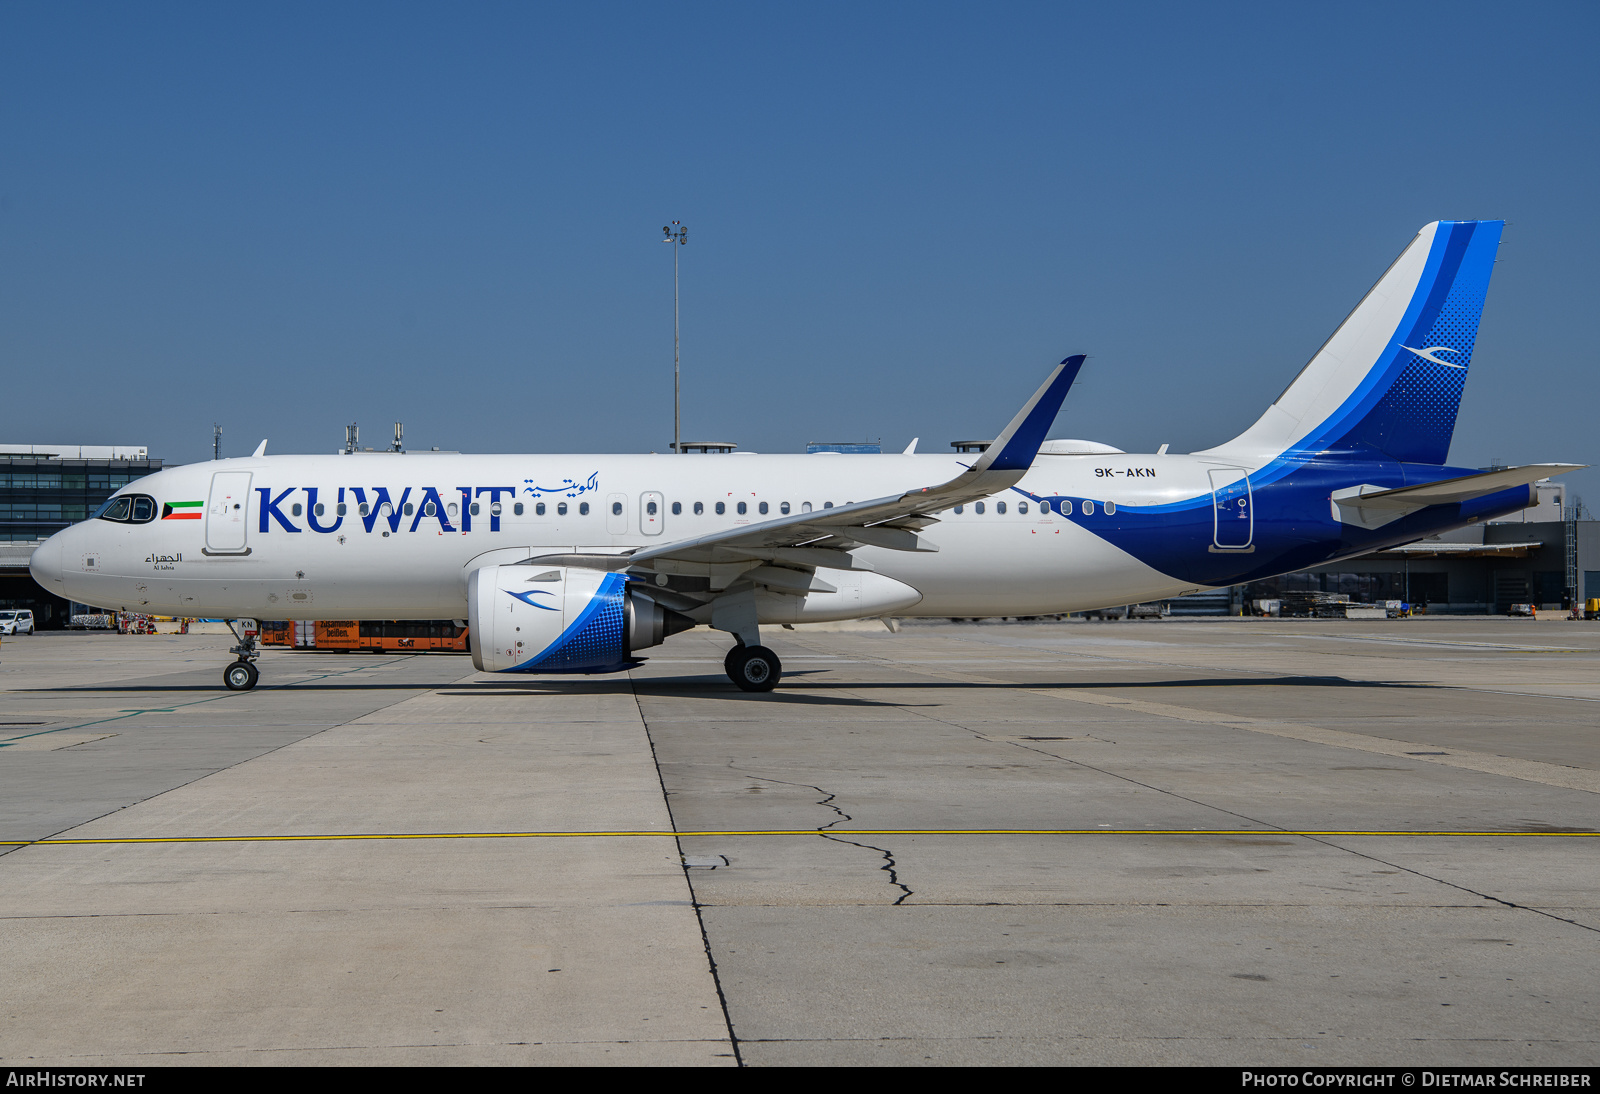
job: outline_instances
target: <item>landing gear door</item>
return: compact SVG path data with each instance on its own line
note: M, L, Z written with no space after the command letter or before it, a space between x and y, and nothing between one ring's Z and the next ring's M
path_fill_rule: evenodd
M206 512L206 554L248 554L247 537L251 472L217 472L213 474Z
M1247 550L1251 548L1253 537L1253 497L1246 470L1242 468L1214 468L1209 470L1214 502L1214 548L1218 550Z
M661 492L648 491L641 494L640 531L647 535L659 535L663 528L663 514L664 502Z

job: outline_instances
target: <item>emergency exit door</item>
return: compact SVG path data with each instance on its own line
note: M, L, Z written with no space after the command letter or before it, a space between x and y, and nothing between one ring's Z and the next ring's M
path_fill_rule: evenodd
M640 530L647 535L658 535L663 530L664 503L662 493L647 490L641 495Z
M628 531L628 495L621 493L610 494L607 501L607 532L611 535L626 535Z

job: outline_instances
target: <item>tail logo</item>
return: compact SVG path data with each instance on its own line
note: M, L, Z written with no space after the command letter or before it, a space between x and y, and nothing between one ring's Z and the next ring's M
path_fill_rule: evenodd
M1466 365L1453 363L1434 356L1435 353L1444 352L1455 354L1460 352L1447 346L1436 346L1423 349L1401 346L1408 351L1433 363L1456 369L1466 369Z

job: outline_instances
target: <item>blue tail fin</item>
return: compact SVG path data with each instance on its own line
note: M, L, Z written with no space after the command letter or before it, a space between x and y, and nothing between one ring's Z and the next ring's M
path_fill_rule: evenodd
M1254 452L1267 459L1278 454L1359 453L1381 454L1400 462L1445 464L1491 272L1503 226L1501 221L1436 222L1424 228L1261 419L1244 434L1213 452Z

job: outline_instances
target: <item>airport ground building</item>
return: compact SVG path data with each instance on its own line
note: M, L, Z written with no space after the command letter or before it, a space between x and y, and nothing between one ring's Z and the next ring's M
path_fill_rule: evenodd
M0 609L31 609L41 627L58 628L67 625L69 602L50 595L36 584L28 572L28 560L37 545L52 534L89 517L112 494L133 481L162 469L163 460L150 458L146 446L100 446L0 444Z

